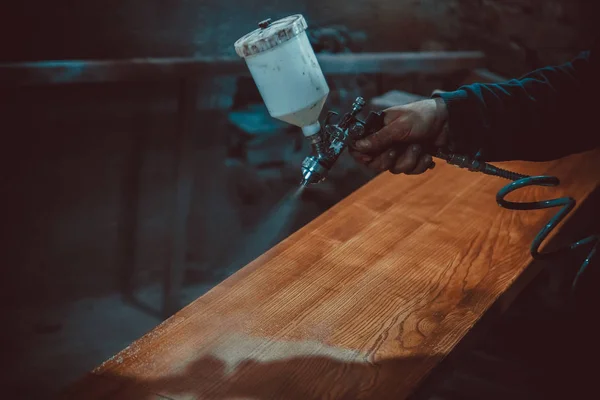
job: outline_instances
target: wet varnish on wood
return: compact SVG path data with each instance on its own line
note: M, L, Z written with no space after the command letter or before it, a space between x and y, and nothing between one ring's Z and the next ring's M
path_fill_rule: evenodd
M506 293L531 262L528 250L532 238L555 210L526 212L500 209L495 202L495 194L507 181L461 170L440 163L435 170L419 176L396 176L384 173L244 268L79 381L66 394L66 398L97 399L353 399L401 399L407 397L442 359L449 354L480 318ZM560 188L530 188L511 195L510 199L546 198L569 194L581 203L599 186L600 152L591 152L548 163L508 163L503 166L522 173L557 175L562 181Z

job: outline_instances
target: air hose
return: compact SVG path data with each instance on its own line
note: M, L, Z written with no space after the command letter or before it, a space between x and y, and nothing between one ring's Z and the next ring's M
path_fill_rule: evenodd
M499 190L496 196L496 201L500 207L513 210L536 210L559 207L558 211L544 226L535 237L530 247L531 256L537 260L545 259L565 253L587 245L593 245L579 269L573 281L571 288L573 293L576 289L578 281L589 265L591 260L595 254L600 242L600 235L592 235L570 244L549 252L540 252L539 249L547 237L575 207L576 201L570 197L564 197L547 200L524 202L515 202L504 199L507 195L519 189L531 186L558 186L560 182L558 178L551 176L528 176L505 170L479 160L479 154L472 158L466 156L448 153L439 150L435 153L438 158L444 159L450 164L476 172L481 172L485 174L499 177L513 181Z

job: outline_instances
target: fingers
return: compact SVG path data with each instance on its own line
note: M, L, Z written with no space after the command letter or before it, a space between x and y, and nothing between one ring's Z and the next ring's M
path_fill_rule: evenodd
M418 160L415 167L412 171L406 172L406 174L413 175L419 174L423 173L429 169L434 167L434 163L431 155L427 154L422 154L418 159Z
M402 149L397 147L393 147L385 151L380 154L367 164L373 170L382 172L388 170L396 163L398 156L402 153Z
M403 174L414 175L423 173L426 171L435 167L432 156L429 154L422 154L422 148L418 145L412 145L407 147L405 151L398 159L394 165L390 168L390 172L394 174Z
M348 147L349 154L358 162L361 164L367 165L372 161L374 157L371 155L364 153L361 152L352 148L353 147Z
M382 151L385 149L390 147L395 140L393 133L393 131L389 129L390 125L388 125L377 132L371 135L364 139L357 141L354 145L356 149L364 152L373 153L377 153Z
M356 142L353 146L358 150L370 153L380 153L391 147L393 143L401 142L408 136L409 130L409 126L400 118L403 114L402 110L392 109L384 110L384 127L377 132L363 139Z
M394 174L408 173L414 170L417 164L417 162L421 153L421 146L414 144L407 147L403 153L398 159L394 165L390 168L390 172Z
M385 126L377 132L365 138L354 143L350 147L350 154L360 163L378 172L388 170L393 173L419 174L434 166L431 155L423 154L421 146L417 144L408 144L422 139L416 134L411 138L412 127L410 110L403 107L396 107L385 110L384 119Z
M394 165L398 157L398 155L402 153L403 149L399 149L395 147L393 147L377 155L373 155L360 152L349 147L349 152L354 159L358 162L374 170L379 172L387 170L393 165Z
M421 146L417 145L405 146L407 145L397 145L375 156L362 153L356 150L350 149L352 156L360 163L367 166L374 171L381 172L388 170L396 175L402 173L411 175L420 174L435 166L431 154L423 154Z

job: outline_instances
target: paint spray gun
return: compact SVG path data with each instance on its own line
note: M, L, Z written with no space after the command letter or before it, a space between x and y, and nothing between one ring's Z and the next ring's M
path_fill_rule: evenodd
M240 57L244 58L259 91L271 116L301 128L304 135L312 145L312 154L304 159L301 168L302 175L301 186L323 182L345 148L353 142L376 132L384 126L384 112L370 112L364 121L358 117L366 102L361 96L355 100L351 110L342 116L336 124L332 122L335 112L328 112L323 125L318 121L329 92L329 88L306 33L307 23L302 15L294 15L274 22L269 19L259 23L259 28L240 38L235 44L235 50ZM519 179L520 175L494 167L477 159L445 152L440 148L425 149L431 154L461 168L514 180Z
M357 117L365 104L364 98L357 98L352 107L336 124L331 121L335 113L329 112L322 127L319 117L329 93L329 89L306 33L307 23L302 15L293 15L274 22L269 19L259 23L259 28L240 38L235 44L236 53L244 59L271 116L301 128L304 135L312 145L313 154L303 160L301 188L313 183L322 182L346 147L354 141L380 130L383 126L383 113L371 112L363 122ZM573 287L590 262L600 241L600 235L593 235L549 253L540 253L539 249L550 233L575 206L575 200L569 197L529 202L515 202L504 199L510 192L529 186L558 186L559 180L552 176L527 176L502 169L482 161L480 155L473 157L451 153L438 148L432 148L425 151L458 167L507 179L513 181L498 192L496 200L501 207L517 210L528 210L560 207L559 211L541 230L532 243L530 250L532 257L538 259L588 245L594 245L576 276Z
M274 22L270 20L260 21L258 29L240 38L235 44L236 53L245 59L248 67L271 116L301 128L304 135L311 144L313 154L305 158L302 164L302 186L322 182L346 147L352 142L375 132L383 126L383 113L371 112L363 122L358 116L365 104L365 100L358 96L351 108L336 124L331 120L338 114L330 111L322 124L318 121L329 92L329 88L306 33L307 23L302 15L294 15Z

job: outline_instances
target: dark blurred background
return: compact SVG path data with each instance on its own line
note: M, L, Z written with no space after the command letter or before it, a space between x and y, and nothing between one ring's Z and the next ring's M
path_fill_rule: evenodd
M38 1L4 2L1 7L2 23L2 61L87 58L114 58L148 56L215 55L234 54L232 44L241 34L253 30L257 22L269 16L274 19L297 13L304 14L312 27L339 25L368 33L369 39L365 45L365 51L403 50L418 50L428 47L448 49L475 49L485 51L498 73L517 74L543 64L561 62L586 46L597 19L596 6L593 1L544 0L440 0L354 1L328 0L295 2L291 1L173 1L111 0L95 3L58 0L50 3Z
M30 398L43 397L65 385L117 352L162 321L161 300L165 265L169 263L176 161L176 134L180 82L164 79L154 82L121 82L22 87L0 86L0 130L2 134L2 174L3 344L8 346L2 358L7 365L1 386ZM135 0L88 2L57 0L50 2L33 1L3 2L0 6L0 62L5 63L28 61L153 57L234 56L233 41L255 28L257 21L300 13L308 20L311 39L317 52L441 51L475 50L485 52L487 70L510 79L540 66L564 62L591 44L597 24L596 2L584 0L515 0L273 1L197 1ZM283 219L274 212L282 198L298 184L300 162L309 150L296 129L277 122L267 115L251 79L205 75L194 77L198 99L194 114L193 181L185 251L185 276L180 305L187 304L372 178L372 174L344 158L338 165L330 182L303 199L294 213ZM332 92L326 108L341 109L359 95L378 96L395 89L426 97L435 89L452 90L465 77L408 75L403 77L359 76L329 79ZM135 298L123 298L124 275L128 275Z

